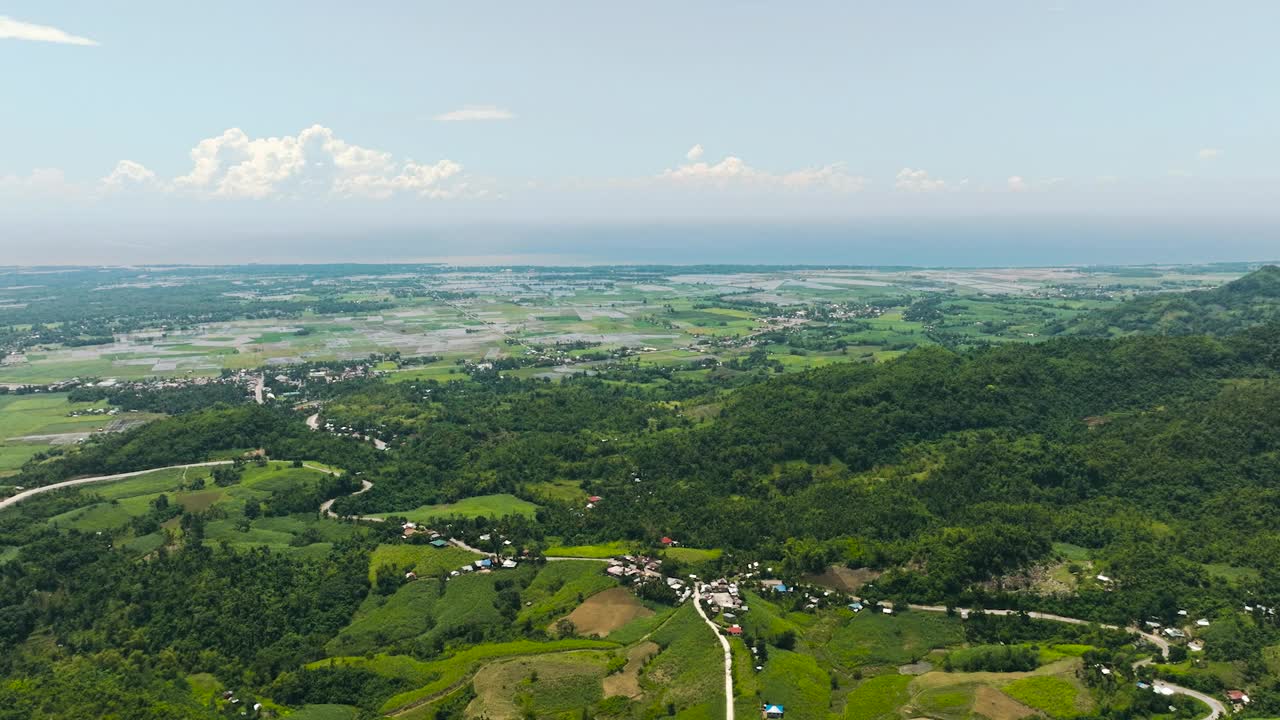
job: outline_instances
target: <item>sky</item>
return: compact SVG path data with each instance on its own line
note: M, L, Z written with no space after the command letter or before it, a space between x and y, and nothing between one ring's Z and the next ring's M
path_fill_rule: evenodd
M127 3L16 0L0 6L0 264L96 262L367 261L506 256L554 261L904 262L972 264L1270 259L1280 256L1280 57L1273 49L1280 3L1021 0L1006 2L532 2L501 4L422 2L311 2Z

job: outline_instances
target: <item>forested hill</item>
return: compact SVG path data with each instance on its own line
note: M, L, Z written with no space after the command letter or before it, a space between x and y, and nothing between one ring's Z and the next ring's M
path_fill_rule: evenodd
M1181 293L1164 293L1142 296L1116 307L1084 316L1065 329L1064 334L1102 336L1119 334L1148 333L1167 335L1225 335L1280 318L1280 267L1269 265L1216 289Z

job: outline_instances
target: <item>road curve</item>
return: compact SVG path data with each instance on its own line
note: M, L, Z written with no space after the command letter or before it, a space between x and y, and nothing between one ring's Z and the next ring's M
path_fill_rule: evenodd
M705 613L700 602L700 591L701 583L695 581L693 599L695 609L703 621L710 627L722 646L724 657L724 673L726 704L726 720L734 720L734 702L732 676L732 657L730 644L727 639L721 632L717 625L711 621Z
M1153 685L1157 690L1166 689L1174 694L1184 695L1198 700L1209 707L1211 713L1201 720L1217 720L1227 714L1227 709L1221 701L1201 692L1161 680L1156 680ZM1107 629L1123 629L1119 626L1035 611L1030 611L1025 614L1030 618L1079 625L1095 625ZM1122 628L1138 635L1159 648L1163 657L1168 658L1170 646L1167 640L1133 626ZM975 610L967 608L952 608L963 617L973 613L982 613L1004 616L1019 614L1020 610L996 609ZM947 612L947 608L942 606L908 604L908 607L914 610L929 612ZM1134 663L1134 668L1151 663L1150 659L1144 659Z
M214 466L231 464L231 460L221 460L197 463L183 464L110 475L98 476L70 480L26 490L6 499L0 501L0 510L4 509L23 501L33 496L54 490L86 484L125 479L164 470Z

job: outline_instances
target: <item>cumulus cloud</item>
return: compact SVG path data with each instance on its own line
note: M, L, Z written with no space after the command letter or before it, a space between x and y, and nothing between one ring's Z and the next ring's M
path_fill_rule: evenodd
M0 16L0 39L14 39L41 42L87 46L97 46L97 42L88 38L70 34L56 27L35 24L16 20L6 16Z
M440 114L435 116L436 121L449 122L497 120L509 120L515 117L513 113L506 109L490 105L467 105L460 109Z
M100 184L108 192L132 188L147 187L153 187L157 185L157 178L155 173L141 164L130 160L120 160L110 174L101 179Z
M1198 151L1198 158L1201 160L1212 160L1221 156L1222 152L1220 149L1214 148L1204 148Z
M945 189L946 185L946 180L932 178L926 170L920 169L914 169L907 167L899 171L895 178L894 187L899 190L914 192L930 192Z
M251 138L240 128L230 128L219 136L202 140L191 150L192 168L188 174L175 178L172 186L178 190L224 197L266 198L330 194L349 197L385 198L402 192L433 198L453 197L465 192L465 185L445 182L461 173L462 165L447 159L431 164L397 160L389 153L357 146L336 137L331 129L314 124L295 136Z
M839 192L858 192L866 186L866 178L849 174L843 162L779 173L755 168L736 156L727 156L717 163L694 161L702 156L702 145L696 145L686 155L692 162L665 171L658 176L659 182L682 187L697 188L777 190L821 190Z
M690 161L698 161L704 154L704 147L700 144L696 144L686 152L686 158Z

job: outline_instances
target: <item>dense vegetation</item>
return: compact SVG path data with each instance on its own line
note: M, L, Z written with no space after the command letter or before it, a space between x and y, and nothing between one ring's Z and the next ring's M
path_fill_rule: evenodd
M1158 331L1119 338L1070 337L964 350L932 345L880 364L842 363L790 375L749 359L697 379L639 367L553 382L480 372L460 382L356 380L327 384L306 400L323 402L326 421L397 439L385 453L356 438L308 430L298 410L247 404L234 384L176 391L81 389L75 398L173 414L136 429L39 455L13 481L30 488L77 477L236 457L168 492L109 499L82 489L47 493L0 515L0 718L213 717L224 711L194 685L236 689L245 705L255 698L290 705L343 703L369 716L431 700L443 717L456 715L479 690L464 682L488 658L575 648L588 687L557 706L521 679L529 710L592 706L639 718L705 710L701 685L718 652L689 608L664 615L675 596L660 580L641 593L660 618L626 638L651 637L661 653L649 671L681 679L640 708L599 697L599 676L627 666L616 642L586 643L558 618L612 582L591 563L534 563L549 544L656 550L665 535L691 549L669 555L665 571L713 573L766 559L793 583L838 565L877 574L861 594L869 599L1035 609L1114 624L1210 617L1202 668L1172 662L1148 669L1217 692L1229 681L1251 688L1251 714L1280 711L1275 671L1280 560L1280 323L1262 324L1280 270L1270 268L1213 292L1127 303L1096 327ZM801 594L752 600L745 641L768 667L739 681L778 696L794 691L820 713L841 681L861 680L863 671L919 660L933 647L946 647L944 670L1025 673L1068 657L1085 667L1114 666L1130 680L1137 655L1128 633L1010 618L930 619L814 614ZM410 512L489 552L530 552L518 571L447 579L447 571L476 556L464 547L434 553L425 535L402 539L398 519ZM1009 686L1008 694L1053 715L1086 711L1057 705L1073 686L1059 675L1039 675ZM1095 673L1085 680L1111 717L1146 717L1166 709L1102 684ZM1161 303L1189 303L1188 317L1225 312L1227 332L1206 333L1205 322L1166 323L1177 314ZM319 503L331 498L339 515L387 515L391 521L344 524L317 517ZM924 321L943 313L942 303L918 302L907 310ZM302 460L325 463L340 473L306 479ZM476 498L511 515L487 517ZM373 487L356 495L358 476ZM1057 584L1021 581L1051 575Z

